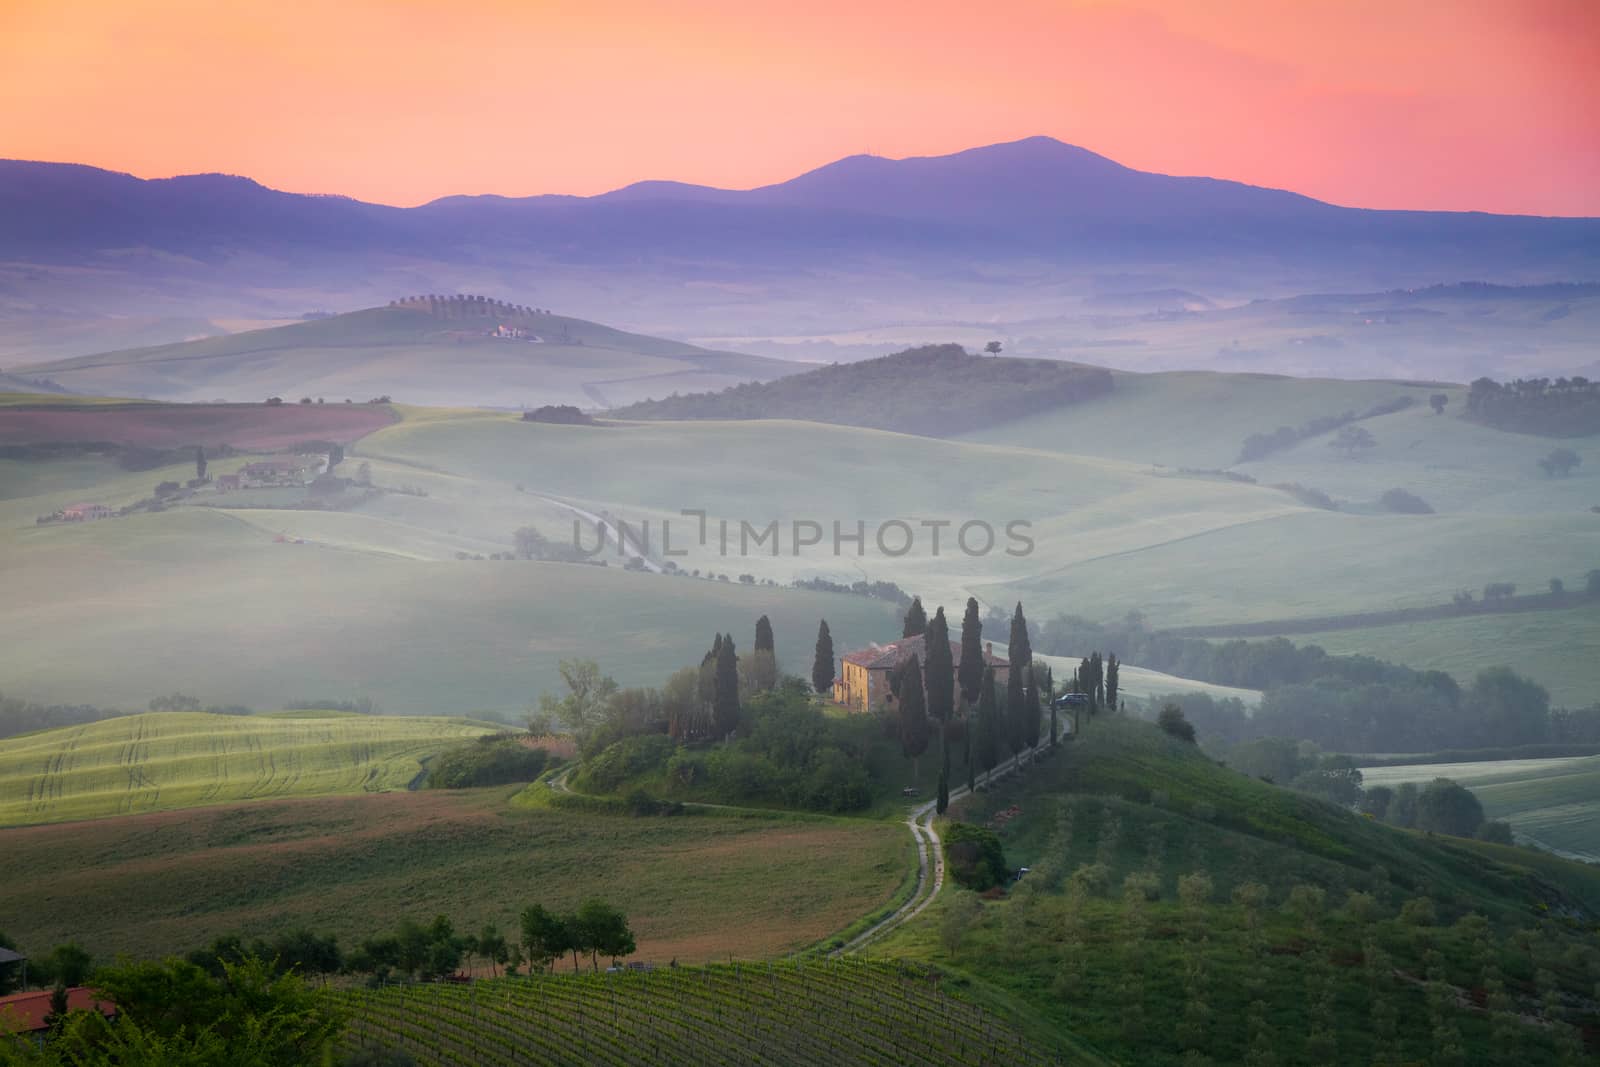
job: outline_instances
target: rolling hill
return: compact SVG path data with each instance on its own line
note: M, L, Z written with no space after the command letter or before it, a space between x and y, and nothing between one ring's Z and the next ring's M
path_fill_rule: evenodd
M1357 210L1223 180L1144 173L1050 138L1032 138L939 157L895 160L853 156L764 189L730 191L651 181L599 196L457 196L406 209L270 190L246 178L211 174L147 181L82 166L14 161L0 163L0 212L13 221L1 241L0 306L31 340L7 360L37 362L83 351L83 341L124 316L130 331L164 321L194 337L230 319L294 318L316 308L385 302L397 291L466 290L525 300L659 334L815 338L882 329L903 348L917 326L976 326L1030 354L1075 357L1062 342L1106 339L1092 321L1075 322L1046 345L1027 345L1028 327L1089 301L1165 292L1195 293L1201 305L1314 292L1374 292L1476 278L1504 284L1562 282L1600 275L1598 221ZM1428 375L1469 378L1459 360Z
M677 390L708 388L793 373L794 364L698 347L620 331L592 322L470 298L413 301L277 327L175 344L79 357L29 368L77 392L185 401L260 400L273 396L364 401L382 394L415 404L512 407L557 404L602 407ZM513 336L489 336L499 327Z
M612 412L616 417L634 419L798 419L943 437L1097 398L1112 391L1112 375L1102 368L1046 360L998 359L970 355L959 345L926 346L873 360L816 369L773 382L743 384L715 393L701 393L636 403Z
M183 808L238 800L404 790L419 776L429 758L443 749L497 729L495 725L454 718L384 717L333 713L241 716L177 712L139 714L0 740L0 825L44 823Z

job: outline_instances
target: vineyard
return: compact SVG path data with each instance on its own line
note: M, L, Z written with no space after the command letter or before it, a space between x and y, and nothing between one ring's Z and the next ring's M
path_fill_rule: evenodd
M625 1064L878 1064L1020 1065L1066 1062L980 1009L941 990L938 972L901 963L849 959L829 962L783 962L499 979L460 985L403 986L339 994L352 1019L345 1042L351 1047L402 1048L427 1067L462 1064L511 1065L572 1063Z

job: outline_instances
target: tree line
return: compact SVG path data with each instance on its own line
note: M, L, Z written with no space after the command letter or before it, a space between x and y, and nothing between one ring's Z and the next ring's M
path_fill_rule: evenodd
M1570 377L1516 379L1502 383L1484 376L1471 382L1466 400L1465 418L1496 428L1549 437L1576 437L1600 432L1600 383L1577 375Z

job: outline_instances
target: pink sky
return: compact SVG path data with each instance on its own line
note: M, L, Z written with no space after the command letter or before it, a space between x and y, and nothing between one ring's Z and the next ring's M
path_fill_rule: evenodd
M474 5L433 0L0 0L0 156L82 162L152 177L209 170L245 174L274 187L408 205L451 193L594 193L649 177L740 187L779 181L846 154L927 155L1045 133L1145 170L1235 178L1349 205L1600 216L1600 3L1595 0L1006 0L985 4L939 0L678 0L482 0Z

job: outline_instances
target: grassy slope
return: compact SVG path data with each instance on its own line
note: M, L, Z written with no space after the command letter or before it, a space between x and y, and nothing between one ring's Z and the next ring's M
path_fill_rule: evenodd
M882 903L898 887L911 856L903 826L863 821L801 820L785 817L641 819L506 807L507 789L273 801L33 828L0 829L0 926L38 952L65 940L78 940L103 960L121 952L153 957L199 945L229 930L266 936L302 925L335 934L346 947L391 928L401 918L449 914L459 930L476 930L489 921L510 932L528 903L567 909L598 893L626 910L638 937L640 957L660 962L762 957L803 949Z
M1595 863L1600 863L1600 757L1505 760L1455 764L1411 765L1363 769L1367 785L1395 785L1406 781L1422 784L1439 777L1451 778L1470 788L1479 797L1489 818L1507 820L1519 836Z
M496 727L459 719L412 717L327 716L321 717L224 716L199 713L157 713L131 716L0 740L0 825L54 822L136 812L166 810L237 800L405 789L433 754Z
M1420 977L1429 945L1440 951L1444 978L1454 984L1478 985L1482 957L1460 929L1420 930L1393 921L1403 901L1430 896L1445 924L1470 911L1487 916L1496 947L1491 952L1523 1010L1539 1013L1528 953L1512 949L1511 933L1565 907L1593 919L1600 910L1600 871L1534 852L1401 832L1217 767L1199 753L1143 724L1104 719L1037 768L960 807L962 817L981 822L1013 804L1022 810L1002 831L1008 862L1034 868L1007 900L984 904L953 950L940 932L959 896L953 892L878 948L884 954L917 957L994 984L1121 1061L1177 1065L1188 1042L1219 1063L1244 1063L1250 1042L1250 1001L1259 999L1277 1064L1323 1062L1304 1043L1317 1024L1314 1006L1328 988L1337 1062L1371 1062L1377 1051L1370 1005L1380 999L1397 1007L1402 1059L1426 1058L1435 1047ZM1557 925L1532 938L1538 964L1577 994L1571 1021L1595 1015L1589 966L1577 939ZM1111 887L1073 904L1061 879L1084 864L1105 863ZM1301 884L1325 889L1328 909L1310 926L1282 910L1290 889ZM1270 893L1257 936L1229 896L1243 882L1263 882ZM1156 880L1161 900L1130 912L1120 889L1125 874L1148 871ZM1213 881L1207 900L1192 912L1176 904L1178 878L1198 871ZM1352 889L1373 894L1380 920L1367 927L1335 911ZM1484 1048L1489 1028L1481 1012L1449 1012L1469 1048ZM1555 1062L1547 1033L1529 1026L1517 1046L1523 1062ZM1398 970L1373 979L1362 969L1363 939L1383 947ZM1198 997L1186 990L1184 974L1199 973ZM1200 1017L1197 1038L1176 1024ZM1201 1016L1190 1015L1196 998L1206 1007Z
M176 400L255 399L269 395L365 399L382 393L418 403L503 405L570 403L593 407L597 400L583 386L600 382L607 403L670 392L678 375L691 388L778 376L793 368L780 361L713 351L560 316L538 316L525 321L549 343L449 337L448 332L486 329L493 319L444 319L410 308L373 308L331 318L177 344L105 353L38 365L34 373L47 374L76 391L147 396Z

